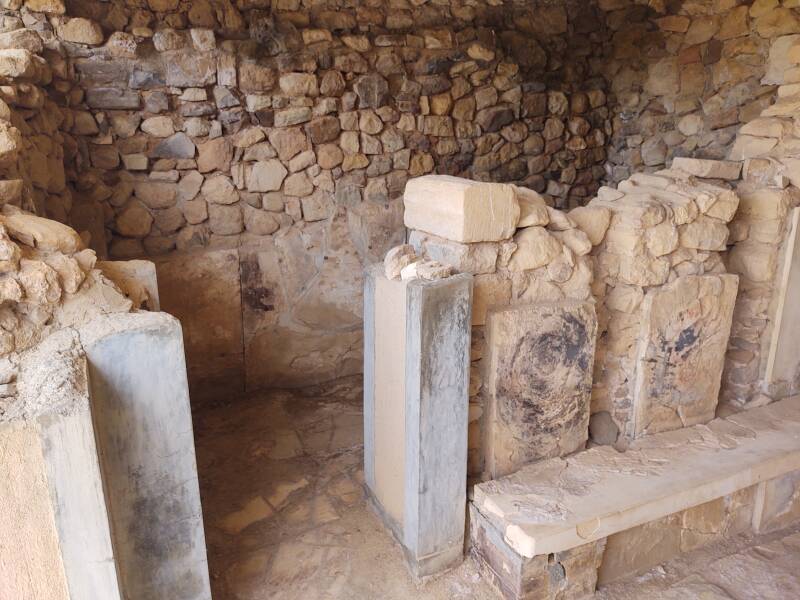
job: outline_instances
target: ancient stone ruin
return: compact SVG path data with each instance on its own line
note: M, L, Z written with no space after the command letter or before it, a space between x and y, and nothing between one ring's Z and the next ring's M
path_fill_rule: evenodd
M800 596L800 124L800 1L782 0L0 0L0 600L476 599L563 600L570 598L790 598Z

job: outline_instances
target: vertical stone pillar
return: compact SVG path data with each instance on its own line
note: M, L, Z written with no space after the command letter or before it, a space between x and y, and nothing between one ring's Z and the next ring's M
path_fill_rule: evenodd
M369 268L366 275L364 332L365 348L365 474L367 487L373 506L403 547L412 574L419 579L458 564L462 557L465 519L469 365L472 275L464 274L435 281L389 281L383 274L382 266Z
M141 312L95 319L81 331L81 340L88 359L92 409L116 557L123 596L139 600L211 600L210 588L183 343L180 323L168 314Z

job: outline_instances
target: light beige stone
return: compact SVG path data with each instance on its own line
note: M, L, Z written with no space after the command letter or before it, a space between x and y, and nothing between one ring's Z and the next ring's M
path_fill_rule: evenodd
M404 223L410 229L418 229L456 242L467 242L498 241L509 238L513 235L520 216L520 209L513 186L503 184L481 183L444 175L431 175L408 180L404 195Z
M419 260L414 247L411 245L406 244L392 248L386 255L384 259L384 271L385 275L388 280L400 280L401 276L401 271L407 266L413 262Z
M555 458L530 464L511 476L477 485L474 489L474 502L477 508L495 522L509 547L522 557L545 555L577 547L725 496L764 480L778 477L795 470L797 455L792 441L800 434L800 400L792 399L715 420L710 423L652 435L633 442L622 455L611 446L596 447L572 456L569 460ZM575 489L563 485L564 477L591 474L589 481ZM746 430L748 436L736 436ZM777 440L786 441L784 448Z
M734 180L739 179L741 172L741 164L737 162L689 158L685 157L676 157L672 163L672 169L683 171L697 177L721 179Z
M508 264L509 270L518 271L536 269L546 265L561 255L562 251L562 244L543 227L531 227L520 230L513 238L517 246Z
M281 162L275 159L261 161L255 163L247 178L247 190L257 192L267 192L280 189L288 172Z
M728 229L724 222L702 215L698 219L691 223L686 224L679 226L680 238L680 245L686 248L701 250L721 251L725 250L726 244L728 237Z
M515 190L520 208L520 218L517 227L521 228L535 226L545 226L550 222L550 218L545 201L538 193L531 189L515 186Z
M611 212L608 208L601 206L595 206L591 205L575 208L568 213L569 218L576 223L577 227L585 233L593 246L597 246L603 241L611 221Z

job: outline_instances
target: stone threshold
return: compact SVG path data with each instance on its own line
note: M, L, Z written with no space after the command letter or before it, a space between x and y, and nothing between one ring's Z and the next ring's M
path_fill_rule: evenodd
M509 548L524 558L563 552L601 540L611 535L729 495L743 489L800 469L800 397L794 397L763 407L717 419L706 424L653 435L634 441L626 452L621 453L609 446L596 447L567 457L545 460L527 466L512 475L475 486L473 506ZM763 497L756 504L753 523L756 528L761 521Z

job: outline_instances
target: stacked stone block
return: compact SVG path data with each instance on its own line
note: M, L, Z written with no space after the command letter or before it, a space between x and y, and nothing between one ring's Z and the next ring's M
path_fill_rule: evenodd
M723 180L701 181L683 169L635 175L620 184L619 189L601 188L599 195L585 207L576 209L569 215L590 222L587 211L601 211L610 225L593 252L596 268L593 289L596 298L600 330L595 366L591 436L596 443L609 443L710 420L714 415L736 291L736 278L727 274L722 258L729 236L728 224L739 206L739 197ZM738 176L738 165L714 162L679 161L674 166L691 170L716 169L715 175Z
M588 391L595 331L591 289L594 266L592 239L597 239L597 219L590 219L585 231L565 213L548 205L553 200L530 190L507 184L486 184L442 176L427 176L410 181L406 190L406 224L410 227L409 242L421 257L473 275L472 341L470 391L469 474L477 477L487 466L483 457L496 446L495 427L504 427L489 397L497 391L490 382L509 378L508 373L491 374L493 348L488 347L486 325L493 312L501 312L502 308L536 306L547 307L559 333L565 333L569 317L563 310L580 316L582 336L574 355L585 358L571 367L557 361L557 347L545 357L528 346L523 350L537 355L547 374L531 368L516 374L542 378L565 376L571 382L571 389ZM525 452L517 451L501 460L503 473L512 465L571 452L583 446L586 439L586 421L582 416L581 401L567 398L566 392L551 397L552 408L538 407L548 415L543 421L522 423L506 417L506 426L529 432L524 437L531 449ZM543 319L528 320L521 314L509 314L515 334L507 337L506 342L524 346L527 327L537 331ZM442 214L458 212L464 220L461 227L452 228L453 219L443 220ZM567 377L572 371L589 375ZM521 389L510 396L520 398ZM471 205L471 196L479 201Z

